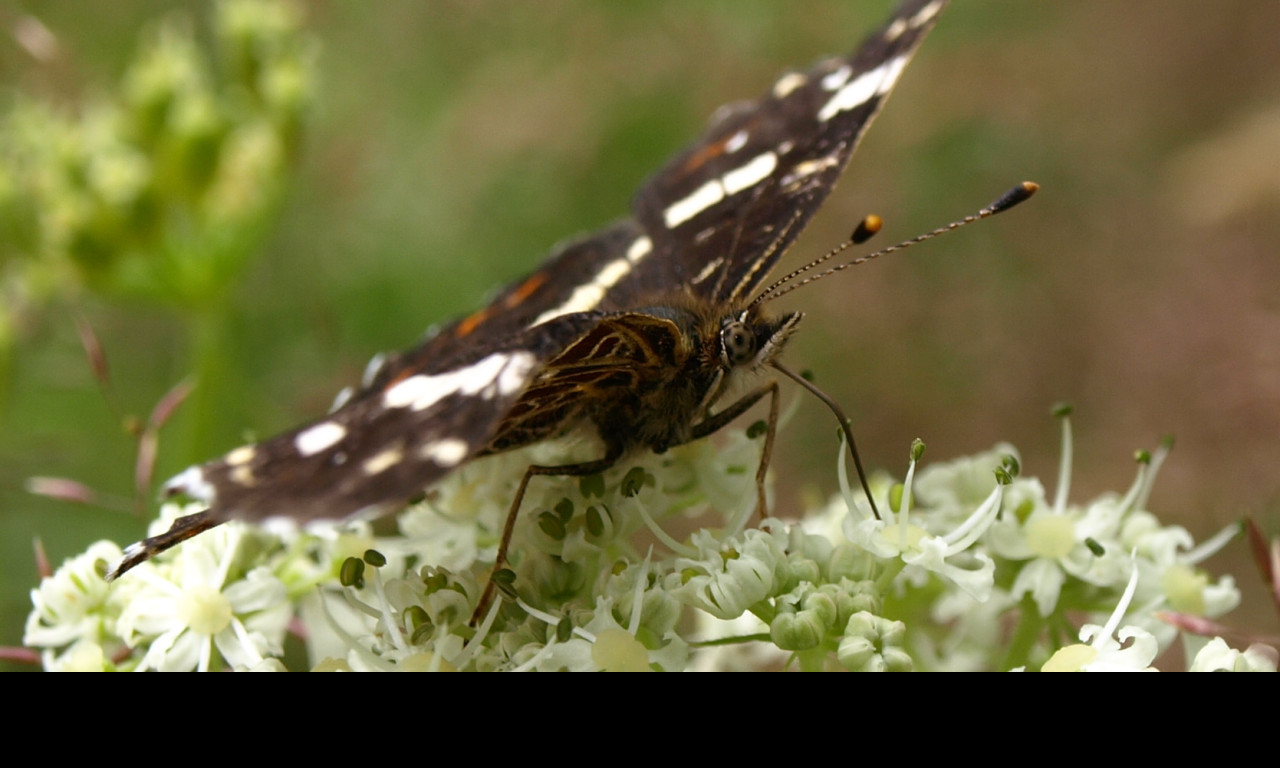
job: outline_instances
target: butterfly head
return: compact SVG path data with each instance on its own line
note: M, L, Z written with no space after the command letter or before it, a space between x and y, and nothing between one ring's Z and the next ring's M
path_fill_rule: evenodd
M743 369L754 370L770 364L777 356L802 319L803 314L798 312L787 313L779 316L771 316L761 311L759 307L751 307L736 314L725 317L721 322L717 340L720 362L725 370Z

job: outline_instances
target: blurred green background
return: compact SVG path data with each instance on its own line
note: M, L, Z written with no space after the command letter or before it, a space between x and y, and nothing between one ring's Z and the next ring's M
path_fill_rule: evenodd
M1153 512L1203 538L1246 513L1280 536L1280 144L1280 4L1267 0L1032 3L1016 0L959 1L945 13L857 154L841 186L787 258L792 267L837 245L865 212L885 216L884 245L970 213L1024 177L1041 183L1041 196L1014 212L890 260L863 266L784 299L809 315L787 358L805 368L851 413L865 462L901 475L911 438L924 438L930 460L942 460L1010 440L1022 450L1024 471L1055 483L1059 432L1048 411L1057 400L1076 404L1074 501L1129 486L1133 453L1172 433L1178 441L1152 495ZM305 33L318 42L312 104L283 199L245 246L246 263L213 313L70 291L17 310L0 382L0 644L17 645L36 576L31 540L40 536L54 565L101 537L132 542L146 527L130 510L136 442L122 427L122 414L146 415L163 393L199 367L209 374L160 436L158 477L323 412L339 388L355 382L372 353L411 345L428 325L477 307L490 289L533 268L556 241L624 215L632 192L665 158L696 136L715 106L760 95L780 72L851 48L888 13L890 2L404 2L302 4ZM176 12L207 47L212 4L119 0L109 3L8 2L0 6L0 106L8 110L19 93L71 110L115 91L148 29ZM782 439L775 467L780 513L797 510L804 493L834 491L834 424L821 404L806 398ZM1229 622L1275 635L1280 629L1240 541L1207 565L1237 575L1246 601ZM32 475L71 477L118 498L122 512L34 497L22 485ZM111 392L105 399L77 339L76 317L94 327L110 360ZM31 17L51 32L51 48L29 38Z

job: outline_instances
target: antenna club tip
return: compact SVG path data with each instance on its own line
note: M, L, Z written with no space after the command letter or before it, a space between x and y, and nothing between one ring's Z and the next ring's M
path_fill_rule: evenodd
M1025 181L1010 189L992 204L988 209L991 214L999 213L1009 209L1029 199L1039 190L1039 185L1031 181Z
M883 221L880 216L873 214L869 214L859 223L850 238L853 244L861 244L867 241L881 230L883 226Z

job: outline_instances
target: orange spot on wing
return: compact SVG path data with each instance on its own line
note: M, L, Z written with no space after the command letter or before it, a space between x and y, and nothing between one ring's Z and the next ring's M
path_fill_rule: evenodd
M549 277L546 272L539 272L532 275L503 298L501 303L503 309L512 309L518 306L532 295L548 281ZM488 306L468 316L459 322L453 333L455 337L459 339L464 338L472 333L482 324L494 315L496 310L494 306Z
M458 325L454 332L455 338L463 338L471 333L482 323L492 315L492 309L487 307L477 312L476 312L462 320Z
M695 171L710 160L723 154L726 146L733 134L723 139L708 146L693 155L684 163L683 173L691 173Z
M516 307L532 295L548 281L548 272L537 272L528 278L511 293L503 299L503 306L509 309Z

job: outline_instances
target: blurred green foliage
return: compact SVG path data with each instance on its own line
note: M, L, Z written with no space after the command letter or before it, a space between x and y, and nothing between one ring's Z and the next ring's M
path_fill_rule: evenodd
M187 314L214 308L257 248L298 155L303 122L311 97L314 46L300 33L297 8L286 3L231 0L214 5L214 52L199 47L188 15L168 18L143 35L141 46L116 91L86 102L70 113L19 93L0 123L0 289L9 298L0 314L0 346L12 344L12 329L30 301L87 289L113 299L140 300L167 305Z

